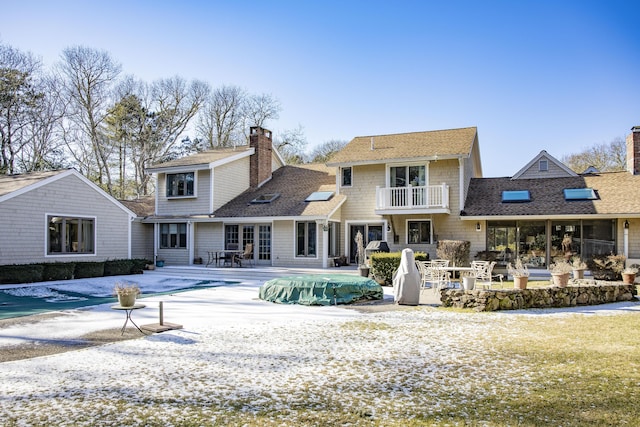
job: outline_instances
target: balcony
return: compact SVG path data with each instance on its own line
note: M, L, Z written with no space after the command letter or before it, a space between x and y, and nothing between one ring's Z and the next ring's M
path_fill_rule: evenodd
M376 205L375 210L377 214L381 215L386 214L421 213L450 213L449 204L449 186L444 183L440 185L397 187L390 187L384 188L376 187Z

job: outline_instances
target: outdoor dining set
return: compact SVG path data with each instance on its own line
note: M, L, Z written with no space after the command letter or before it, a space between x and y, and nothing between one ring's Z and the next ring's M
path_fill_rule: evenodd
M436 259L429 261L416 261L416 265L420 274L421 280L420 289L431 289L436 293L443 289L459 287L465 289L470 290L476 286L481 286L485 289L490 289L494 283L502 287L503 274L493 275L493 268L497 262L481 261L472 261L470 266L466 267L451 265L449 260Z

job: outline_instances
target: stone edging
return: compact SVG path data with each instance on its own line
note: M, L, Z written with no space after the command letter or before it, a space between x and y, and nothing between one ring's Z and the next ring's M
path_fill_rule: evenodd
M545 308L572 307L580 305L593 305L624 301L634 301L638 293L636 284L623 284L619 282L609 282L589 280L573 280L569 286L563 288L555 286L525 289L526 290L511 289L473 290L469 291L458 289L447 289L441 291L442 307L467 308L483 311L510 310L532 308Z

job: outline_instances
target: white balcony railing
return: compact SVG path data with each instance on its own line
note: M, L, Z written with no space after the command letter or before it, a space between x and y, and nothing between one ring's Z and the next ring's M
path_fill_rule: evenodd
M421 209L449 209L449 186L444 183L440 185L399 187L388 187L384 188L376 187L376 210L398 210Z

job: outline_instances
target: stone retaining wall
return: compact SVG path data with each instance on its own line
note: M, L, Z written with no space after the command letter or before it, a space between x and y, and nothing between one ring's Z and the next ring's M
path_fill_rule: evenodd
M615 302L636 300L637 288L635 284L630 285L619 282L606 282L590 280L576 280L571 284L564 288L553 286L521 290L513 289L472 290L450 289L441 291L442 307L471 308L477 311L485 311L508 310L532 308L571 307L579 305L594 305Z

